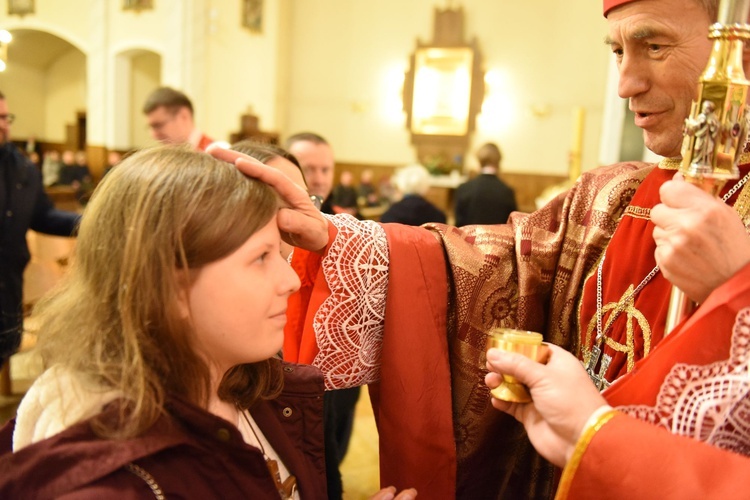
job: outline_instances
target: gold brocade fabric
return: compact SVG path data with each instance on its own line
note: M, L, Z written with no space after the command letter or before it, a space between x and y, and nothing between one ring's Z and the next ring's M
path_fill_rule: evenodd
M532 214L513 214L508 224L495 226L470 226L458 229L440 225L430 225L442 238L449 263L449 274L452 287L449 299L449 342L458 466L457 490L459 498L549 498L554 488L553 468L533 452L519 423L491 407L489 391L483 383L485 372L486 332L495 327L512 327L544 333L545 340L577 353L579 340L576 313L584 278L594 267L615 230L636 189L655 165L642 163L623 163L584 173L572 189Z

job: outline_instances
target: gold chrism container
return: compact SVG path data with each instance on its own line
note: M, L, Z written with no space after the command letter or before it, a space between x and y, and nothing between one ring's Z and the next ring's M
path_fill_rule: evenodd
M506 328L495 328L488 335L487 348L495 348L523 355L537 362L545 362L549 351L548 347L543 341L543 336L539 333L529 331ZM519 403L527 403L532 401L528 389L515 378L509 375L502 375L503 381L500 385L490 391L493 397L505 401Z

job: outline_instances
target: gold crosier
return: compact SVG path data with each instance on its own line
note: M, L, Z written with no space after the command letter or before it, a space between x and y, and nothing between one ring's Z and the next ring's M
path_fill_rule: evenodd
M722 0L719 5L718 21L709 28L709 39L714 40L708 64L700 78L698 88L698 100L693 102L690 115L685 121L683 132L682 159L680 170L686 180L715 195L719 193L727 181L739 178L738 161L746 141L748 129L747 94L750 83L745 77L743 65L743 51L745 42L750 38L750 25L746 24L750 10L750 0ZM678 287L672 287L665 330L666 336L697 307Z

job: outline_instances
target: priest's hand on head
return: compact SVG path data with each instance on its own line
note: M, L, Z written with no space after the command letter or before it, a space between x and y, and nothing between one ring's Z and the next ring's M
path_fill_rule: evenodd
M592 414L606 403L586 373L578 359L558 346L550 345L550 355L546 364L538 363L522 355L491 348L487 353L487 367L490 371L485 378L486 385L492 389L500 385L502 374L511 375L528 387L532 398L532 403L511 403L493 398L491 403L494 407L511 415L523 424L531 442L537 451L555 465L563 467L570 458L587 421Z
M656 243L655 259L665 277L695 302L703 302L713 290L725 282L743 267L750 262L750 239L737 212L718 198L685 181L679 176L674 180L665 182L660 189L661 204L656 205L651 211L651 220L655 226L653 236Z
M278 194L283 204L279 211L277 218L280 232L283 240L294 246L308 250L318 252L324 249L329 239L328 222L322 214L315 206L306 191L292 181L282 172L266 165L251 157L241 153L219 147L211 146L207 151L215 157L233 164L246 175L257 179L271 186Z

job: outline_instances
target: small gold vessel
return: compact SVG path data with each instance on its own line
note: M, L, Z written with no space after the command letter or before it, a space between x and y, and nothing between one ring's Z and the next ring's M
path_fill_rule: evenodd
M543 342L543 336L539 333L528 331L505 328L495 328L488 335L487 348L495 348L523 355L537 362L546 362L549 350L547 344ZM532 400L528 389L515 378L509 375L502 375L503 381L500 385L490 391L493 397L505 401L519 403L528 403Z

